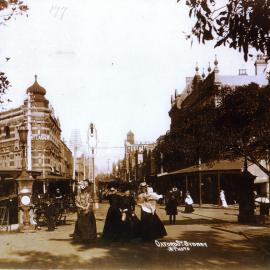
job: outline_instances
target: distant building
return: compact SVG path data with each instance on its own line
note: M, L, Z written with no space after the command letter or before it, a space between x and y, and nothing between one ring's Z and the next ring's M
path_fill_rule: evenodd
M79 181L88 179L92 180L92 159L85 155L81 155L81 156L76 158L75 175L75 179ZM89 170L90 167L90 172Z
M156 145L155 143L143 142L136 142L134 133L132 131L128 131L124 146L125 148L125 154L124 159L118 162L114 169L114 173L120 178L127 181L135 181L144 180L146 177L151 175L151 168L152 158L151 154Z

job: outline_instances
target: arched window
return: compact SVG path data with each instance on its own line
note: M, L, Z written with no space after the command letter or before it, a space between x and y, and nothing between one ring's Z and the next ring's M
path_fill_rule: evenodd
M7 125L5 128L5 136L6 138L10 138L10 129Z

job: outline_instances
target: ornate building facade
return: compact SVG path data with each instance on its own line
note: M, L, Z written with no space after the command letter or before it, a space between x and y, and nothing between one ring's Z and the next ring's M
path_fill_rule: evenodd
M61 138L61 129L59 119L55 117L53 109L46 97L46 91L37 81L37 76L35 76L35 82L26 90L27 98L21 106L14 109L11 109L0 113L0 168L1 186L6 186L12 182L20 174L22 161L22 152L20 144L18 130L24 124L28 130L28 134L26 152L26 159L27 171L31 173L35 178L34 185L34 192L41 193L47 192L51 182L51 191L55 188L57 182L63 181L68 183L72 178L72 153L65 143ZM10 196L15 196L16 192L15 188L11 188L8 192L1 188L0 193L0 199L5 199Z
M0 149L0 170L17 170L21 168L21 152L19 144L18 128L24 123L28 129L27 154L27 169L30 171L40 172L43 179L51 175L56 175L68 178L72 177L72 153L61 138L61 129L59 119L55 117L52 106L49 106L49 101L45 98L46 90L38 84L36 75L34 84L27 89L28 99L25 100L23 105L17 108L0 113L0 140L1 144Z
M190 112L195 108L202 108L207 105L218 106L220 101L216 90L223 86L229 86L233 88L237 86L247 85L251 83L255 83L261 86L269 84L266 72L267 68L267 61L266 57L259 55L254 63L255 69L254 75L248 75L245 69L239 69L238 75L224 75L220 73L217 57L212 70L209 64L207 76L203 71L200 75L198 65L196 68L194 77L186 77L186 85L184 89L179 95L176 89L174 94L171 98L171 107L169 114L171 119L170 132L173 132L182 126L185 120L185 115ZM161 175L159 182L162 186L168 180L166 184L173 186L176 185L183 191L188 190L193 192L195 202L214 203L218 202L218 195L221 188L228 192L229 202L232 203L235 199L235 180L244 168L243 162L236 161L234 162L224 161L218 162L212 167L205 164L201 164L201 160L198 160L196 164L187 164L181 157L173 163L177 164L178 168L170 166L171 160L165 156L163 160L166 168L165 175ZM250 164L248 171L256 176L255 183L259 184L261 192L269 190L269 181L267 176L256 166Z

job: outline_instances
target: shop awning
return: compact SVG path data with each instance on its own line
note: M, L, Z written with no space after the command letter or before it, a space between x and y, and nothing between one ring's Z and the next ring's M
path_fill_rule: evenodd
M112 179L99 179L98 182L107 183L116 182L120 180Z
M255 177L257 178L254 180L254 184L258 184L267 183L268 182L268 178Z
M221 161L209 164L208 163L204 163L200 165L197 165L178 170L172 172L164 173L157 176L160 177L167 176L169 175L188 174L197 173L202 172L200 173L205 173L224 172L236 172L241 173L243 168L243 161L241 160L233 161L223 160Z
M44 178L42 177L37 177L37 179L35 180L40 181L73 181L73 179L62 176L53 175L49 175Z
M21 170L19 169L6 169L4 170L0 170L0 175L1 179L12 180L16 180L19 176L21 174ZM35 178L41 174L41 172L35 171L26 171L30 174Z

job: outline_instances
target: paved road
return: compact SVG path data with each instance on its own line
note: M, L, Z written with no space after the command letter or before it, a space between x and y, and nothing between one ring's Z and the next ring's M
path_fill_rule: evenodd
M69 236L73 231L75 219L75 214L69 216L67 225L59 226L55 232L48 232L45 228L35 233L18 233L0 234L0 268L39 269L43 268L72 269L84 268L93 269L193 269L270 269L270 236L269 227L262 226L258 227L245 226L237 224L237 210L233 208L229 209L203 208L196 208L193 214L178 213L176 225L169 225L165 214L164 207L160 206L157 213L165 223L168 236L158 242L145 243L140 241L129 243L103 243L99 240L91 245L74 244ZM102 232L105 217L108 205L102 203L96 213L98 233ZM178 239L178 247L168 247L169 243L176 243Z

